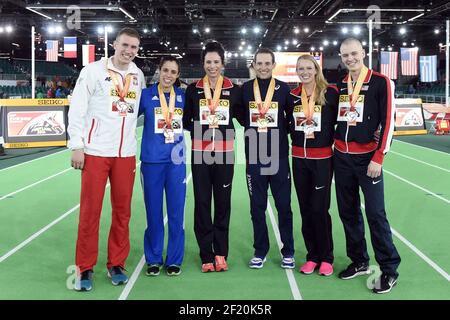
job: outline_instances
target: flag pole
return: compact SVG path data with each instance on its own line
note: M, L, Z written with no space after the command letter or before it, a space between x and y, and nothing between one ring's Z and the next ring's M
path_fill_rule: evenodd
M107 60L108 56L108 30L106 29L108 29L105 25L104 30L104 37L105 45L104 49L105 53L105 57Z
M449 41L450 35L450 20L446 20L446 83L445 87L446 101L446 106L447 108L450 107L449 102L449 58L450 54L449 51L450 39Z
M35 99L35 53L35 27L34 24L31 28L31 98L34 99Z
M372 37L373 25L373 21L371 18L369 21L369 69L372 69Z

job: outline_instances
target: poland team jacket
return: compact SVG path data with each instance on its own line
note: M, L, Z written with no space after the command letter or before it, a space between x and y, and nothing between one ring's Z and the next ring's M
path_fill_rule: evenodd
M120 71L113 66L111 58L107 60L103 59L92 63L83 68L76 83L70 103L68 132L70 137L68 145L69 149L83 149L86 154L105 157L125 157L136 156L136 127L141 91L145 86L145 79L143 73L134 63L130 63L127 71ZM120 99L110 73L108 70L112 70L119 82L124 81L127 74L131 74L132 78L128 92L124 98L128 105L126 110L118 110L116 102Z

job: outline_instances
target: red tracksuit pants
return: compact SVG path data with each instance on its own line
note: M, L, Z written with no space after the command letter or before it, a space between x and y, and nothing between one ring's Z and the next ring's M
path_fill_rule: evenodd
M105 189L108 177L111 187L112 221L109 234L108 245L108 253L107 268L114 266L125 267L125 261L128 256L130 250L129 233L129 222L131 214L131 203L136 167L135 156L122 158L112 157L104 157L85 155L85 163L82 171L81 186L80 214L79 218L78 235L76 247L76 265L80 268L80 272L91 269L96 265L98 254L99 225Z

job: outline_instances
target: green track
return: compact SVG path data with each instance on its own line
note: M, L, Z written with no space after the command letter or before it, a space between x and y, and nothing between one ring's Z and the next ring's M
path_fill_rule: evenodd
M416 185L406 183L385 172L385 194L388 217L392 228L407 240L443 270L443 276L396 236L394 241L402 258L398 286L388 295L373 295L366 286L367 276L345 281L338 279L336 273L350 263L345 253L345 242L343 228L338 216L333 188L331 209L335 250L335 274L330 277L321 277L316 274L307 276L299 273L298 268L305 258L305 246L300 232L301 220L294 188L292 194L292 206L294 214L294 228L297 268L292 272L294 283L303 299L356 299L379 300L414 299L450 299L450 236L450 155L394 141L391 153L386 157L384 169ZM74 263L75 245L77 235L80 171L70 170L34 186L0 200L0 299L119 299L125 287L113 287L106 275L106 250L110 221L109 188L106 193L100 231L99 256L94 275L94 290L87 293L79 293L66 288L66 280L74 274L65 272ZM272 226L267 216L271 246L264 268L259 270L248 269L247 264L253 253L252 243L253 235L242 155L238 155L233 185L229 264L229 272L201 274L197 245L193 231L193 199L192 180L188 186L185 216L186 238L185 257L182 274L178 277L168 277L163 273L157 277L146 277L143 268L130 290L127 299L174 300L294 300L287 272L280 268L280 255ZM69 168L69 152L61 152L16 167L0 171L0 198ZM133 214L130 225L131 250L126 267L131 277L143 255L143 235L146 225L142 191L137 174L132 204ZM72 212L5 259L6 254L34 234L74 208ZM371 263L375 265L367 225L366 227ZM442 168L432 167L406 157L410 157ZM270 196L270 202L276 219L275 203ZM430 192L444 198L439 199ZM429 191L420 190L417 185Z

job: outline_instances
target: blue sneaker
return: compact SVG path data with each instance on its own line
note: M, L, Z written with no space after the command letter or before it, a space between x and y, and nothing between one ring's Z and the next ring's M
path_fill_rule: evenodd
M77 277L76 282L75 280L74 290L79 291L90 291L92 288L92 277L93 271L91 270L85 270L85 271L81 273L80 277Z
M111 281L114 286L125 284L128 282L128 276L122 271L125 269L119 266L112 266L108 271L108 277L111 278Z
M281 267L285 269L294 269L295 267L295 260L293 256L284 256L281 263Z
M249 265L250 268L258 269L262 268L266 259L265 257L257 257L255 256L250 260Z

